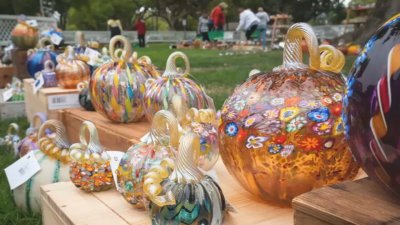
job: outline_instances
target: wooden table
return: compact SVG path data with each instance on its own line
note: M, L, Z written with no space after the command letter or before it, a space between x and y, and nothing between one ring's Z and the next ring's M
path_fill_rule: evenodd
M349 181L335 185L319 189L300 195L293 200L294 218L295 225L351 225L356 224L363 225L400 224L400 197L398 200L392 193L369 178L353 181Z
M95 193L86 193L78 189L70 182L61 182L63 183L50 184L41 187L43 222L44 225L107 225L149 225L151 221L146 211L133 208L130 204L126 202L120 194L115 189L103 192ZM258 200L242 188L233 177L229 175L223 163L219 161L216 166L216 171L219 182L227 200L236 208L237 213L231 213L225 217L224 225L293 225L293 210L290 208L283 208L270 205Z
M81 108L77 108L75 109L67 109L59 111L59 118L66 126L68 136L71 142L74 143L79 141L79 130L81 125L85 120L89 120L95 124L98 131L101 144L106 148L112 150L125 151L131 146L136 143L140 142L140 138L144 136L149 131L150 127L150 123L144 118L139 122L125 124L123 123L116 123L111 121L103 116L97 112L87 111Z

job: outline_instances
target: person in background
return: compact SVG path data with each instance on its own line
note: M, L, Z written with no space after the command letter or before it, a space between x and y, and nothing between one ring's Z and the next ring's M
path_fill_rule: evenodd
M145 47L145 43L146 25L144 19L141 17L139 17L135 24L135 28L137 31L139 43L139 47Z
M121 34L123 30L121 23L119 19L117 19L116 15L113 15L112 18L107 21L108 28L110 31L110 36L111 38L117 35L121 35Z
M225 24L225 17L224 10L228 8L228 4L224 3L226 2L221 2L218 6L214 7L212 11L211 12L210 19L209 21L211 29L209 30L213 30L222 31Z
M249 9L244 9L243 7L239 7L238 10L240 17L239 23L236 29L236 31L245 31L245 33L247 41L249 41L251 40L251 36L257 28L259 23L260 23L260 19Z
M209 30L208 24L209 20L208 19L208 15L205 13L204 13L199 17L198 30L197 28L198 33L200 33L202 37L202 40L208 42L210 41L208 32Z
M258 12L256 15L260 21L257 28L258 29L260 33L260 37L263 49L264 51L266 48L266 37L267 25L270 19L268 13L264 11L265 10L261 7L258 8Z

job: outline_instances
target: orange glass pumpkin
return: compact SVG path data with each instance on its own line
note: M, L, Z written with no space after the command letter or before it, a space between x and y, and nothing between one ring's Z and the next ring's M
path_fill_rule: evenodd
M264 199L280 203L289 204L294 197L315 188L352 178L358 173L358 167L353 159L343 133L344 129L341 114L342 110L342 99L345 89L344 79L339 73L344 64L344 56L340 51L328 45L322 45L318 47L317 39L311 27L303 22L292 26L288 31L285 44L283 65L276 68L271 72L254 74L243 84L236 88L232 96L226 100L222 109L222 122L219 128L219 144L221 157L230 173L250 192ZM310 52L310 66L302 64L302 55L301 42L304 37Z
M18 23L14 28L11 33L11 39L13 44L20 49L25 50L32 48L34 48L38 42L39 37L38 33L38 29L29 25L24 21L18 21Z
M90 75L90 70L88 65L83 61L79 60L75 57L73 47L68 46L65 51L64 55L57 56L58 63L55 70L58 82L61 87L68 89L72 89L76 88L78 83L88 80Z

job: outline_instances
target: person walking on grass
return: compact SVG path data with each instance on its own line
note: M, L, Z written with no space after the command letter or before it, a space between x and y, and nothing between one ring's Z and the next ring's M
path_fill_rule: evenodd
M110 34L111 38L112 38L117 35L121 35L121 34L123 30L120 20L118 19L116 15L114 15L107 21L108 29L110 30Z
M269 25L267 25L270 19L268 13L264 11L265 10L261 7L259 7L256 15L260 21L257 28L260 34L260 37L263 49L264 51L266 48L266 33L268 26Z
M209 30L208 24L209 20L208 19L208 15L205 13L203 13L199 18L198 28L197 30L200 35L201 33L202 38L202 42L203 41L209 42L210 41L208 32Z
M217 6L212 9L209 22L209 26L210 30L224 31L223 30L223 28L225 24L225 18L224 9L225 11L228 7L228 4L224 3L226 2L222 2Z
M145 43L146 25L144 20L142 19L144 18L139 17L136 22L135 24L135 28L137 31L139 43L139 47L145 47L146 44Z
M257 28L259 23L260 23L260 19L249 9L244 9L243 7L239 7L238 10L239 16L240 18L239 23L236 29L236 31L245 31L245 33L247 41L250 41L251 39L251 35L255 32Z

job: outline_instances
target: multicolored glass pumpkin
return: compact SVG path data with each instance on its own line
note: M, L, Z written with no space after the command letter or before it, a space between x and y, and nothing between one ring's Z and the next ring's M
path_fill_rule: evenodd
M173 158L178 147L179 136L178 127L178 121L170 111L161 110L154 116L150 133L150 143L142 143L132 146L121 159L117 172L117 178L120 189L120 192L127 201L137 207L141 208L146 205L146 200L143 193L143 177L150 167L158 163L166 157Z
M91 101L91 98L89 88L89 82L85 81L86 82L82 82L77 85L77 89L79 90L79 104L85 109L89 111L95 111L95 110Z
M183 100L180 96L174 96L171 103L171 110L176 116L178 120L183 132L193 132L200 137L200 152L196 153L198 156L198 167L206 171L212 169L219 157L218 135L217 130L217 122L216 113L214 109L198 109L194 108L188 109Z
M7 135L4 138L4 143L7 149L13 152L15 156L18 156L18 146L20 142L20 138L18 134L19 132L19 128L18 124L14 123L10 123L7 131Z
M58 85L57 74L56 76L55 70L54 72L55 67L54 63L50 60L47 60L45 63L44 68L41 72L41 74L43 78L44 84L43 82L43 87L46 88L53 87L57 87Z
M28 152L39 149L38 144L37 146L38 136L38 132L41 125L47 120L47 116L43 113L37 113L33 115L32 121L29 128L26 131L26 137L19 143L17 148L19 157L21 157L27 154Z
M339 73L344 64L344 56L339 50L327 45L318 46L317 38L309 25L302 23L293 25L288 31L285 44L283 65L276 68L271 72L255 74L249 77L246 82L235 89L233 95L226 100L222 109L222 122L219 128L219 143L221 157L229 172L250 192L264 199L280 203L289 204L294 197L315 188L352 178L358 173L358 167L353 160L343 133L344 129L341 115L342 111L342 99L345 89L344 79ZM304 65L302 59L301 42L303 37L308 45L310 56L310 66Z
M347 94L344 100L345 111L344 118L346 132L351 148L352 153L369 176L383 184L399 195L400 193L400 141L399 137L400 131L400 122L399 118L400 106L400 81L399 77L400 71L400 14L397 14L381 26L373 35L366 44L354 64L347 82Z
M189 61L186 55L181 52L174 52L168 57L166 68L162 76L156 79L149 79L147 83L146 92L144 100L146 111L146 116L150 122L154 114L161 109L168 110L173 96L177 95L182 97L186 105L190 108L194 107L198 109L209 108L214 108L214 104L209 102L209 98L202 87L192 80L187 77L189 75L190 67ZM184 60L185 66L185 71L182 73L177 70L176 60L180 58Z
M45 42L49 40L46 38L42 38L39 42L40 48L38 49L32 49L28 51L27 66L28 73L34 78L36 73L45 69L45 62L49 60L53 62L53 65L57 65L56 57L57 57L56 53L52 50L54 50L54 46L48 47L45 46Z
M90 75L90 71L89 67L85 62L80 60L75 57L74 51L72 47L68 46L65 51L64 55L59 55L57 58L58 63L55 70L57 77L58 82L60 86L67 89L71 89L76 88L78 83L89 80Z
M41 209L40 186L64 181L69 181L69 172L68 157L67 159L69 144L64 125L60 121L54 120L48 120L43 123L39 130L38 139L39 137L39 146L40 150L34 150L34 154L42 169L26 182L20 186L13 190L13 196L17 207L29 212L40 213ZM43 137L50 130L51 134ZM65 154L58 154L63 153L65 149Z
M118 122L134 122L139 120L144 116L143 99L145 88L145 79L142 73L136 71L136 69L128 61L129 57L131 54L131 46L129 40L119 34L110 40L110 54L113 60L112 62L106 63L97 68L92 75L89 87L93 105L96 111L113 121ZM117 42L123 43L124 51L120 59L115 55L114 47Z
M137 52L134 52L131 57L130 60L132 63L133 64L139 66L138 70L141 70L146 79L153 78L157 78L160 76L160 72L154 64L152 64L151 58L147 56L143 56L139 58Z
M25 21L19 20L17 25L14 28L11 33L11 39L13 44L17 47L22 50L26 50L35 47L37 43L39 38L38 29L27 24Z
M80 143L76 143L70 146L70 156L71 160L70 169L70 179L75 186L87 192L100 191L107 190L113 187L113 177L110 165L110 158L108 154L100 144L96 127L91 121L86 121L81 125L80 132ZM89 133L89 141L86 140L86 129Z
M178 225L191 224L207 224L218 225L222 224L226 208L226 204L224 196L220 187L212 178L203 174L197 167L197 162L193 159L197 158L195 152L200 152L200 141L198 136L193 133L186 133L180 140L178 155L176 161L172 159L165 159L158 165L151 167L149 171L144 177L144 191L151 201L149 208L152 224L174 224Z

